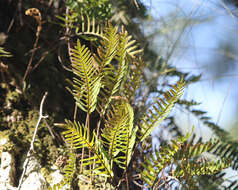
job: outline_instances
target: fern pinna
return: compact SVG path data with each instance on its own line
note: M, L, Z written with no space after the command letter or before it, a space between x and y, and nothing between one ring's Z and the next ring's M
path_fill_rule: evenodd
M164 98L156 98L150 109L144 113L144 115L139 122L134 119L134 109L132 103L141 80L144 64L139 54L141 52L136 43L123 27L114 27L109 23L102 33L95 29L96 25L94 19L92 23L88 19L88 26L86 30L83 26L82 32L76 31L81 35L88 35L98 37L97 50L93 52L78 40L76 46L70 50L70 58L74 75L71 85L68 89L74 97L77 107L87 114L85 122L73 121L65 120L65 131L62 133L71 151L69 164L64 171L66 179L53 188L60 188L66 184L71 185L73 176L77 176L78 184L86 184L93 189L97 188L102 189L106 186L110 189L118 189L122 188L131 189L132 187L156 189L163 186L167 188L170 184L169 177L176 179L181 185L186 181L192 187L196 186L196 176L206 174L210 175L227 167L230 163L224 160L205 162L199 162L195 159L202 153L207 151L209 143L191 144L185 143L189 136L183 137L176 140L172 140L167 146L161 146L159 150L146 149L143 144L147 139L151 137L152 130L160 125L162 121L166 118L176 102L183 93L185 85L184 80L181 80L168 91L164 94ZM96 112L100 117L96 123L93 127L89 117ZM80 180L82 175L89 180L85 182ZM79 159L76 158L77 153L81 153ZM138 156L139 151L141 155L140 159ZM81 167L80 171L75 169ZM100 183L105 185L103 188Z

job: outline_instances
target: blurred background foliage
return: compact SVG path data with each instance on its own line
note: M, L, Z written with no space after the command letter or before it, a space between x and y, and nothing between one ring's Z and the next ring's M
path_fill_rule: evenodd
M148 1L124 0L44 0L20 1L4 0L0 3L0 41L1 51L11 52L12 57L0 57L1 69L0 104L1 108L0 115L0 131L13 131L17 138L16 142L21 142L24 127L32 125L32 114L37 111L41 97L46 90L49 94L45 111L51 116L47 124L53 129L55 136L55 141L50 143L56 153L49 162L53 162L61 152L55 149L62 146L62 139L58 132L62 130L54 127L53 123L63 122L65 118L73 118L74 103L72 97L65 89L67 85L66 79L72 77L70 72L63 68L70 65L68 58L65 30L59 17L66 16L66 6L79 18L81 14L86 14L90 17L95 17L98 22L109 20L115 25L124 25L127 30L140 44L144 51L143 58L146 66L143 72L143 79L142 86L138 91L134 108L139 116L149 105L154 96L159 96L180 78L184 77L188 85L187 93L178 103L174 112L159 129L155 131L153 141L162 144L186 131L186 127L195 124L196 139L201 138L209 138L208 133L212 137L216 136L222 140L220 147L212 151L219 155L233 159L233 171L227 171L237 177L231 178L223 177L223 172L213 176L207 176L200 179L201 189L238 189L237 176L238 150L237 141L237 102L237 74L237 25L231 29L232 33L221 32L213 28L208 29L220 15L226 15L222 21L224 29L231 28L231 24L238 22L237 13L237 0L221 0L211 1L208 10L214 10L208 13L203 10L208 4L201 1L187 5L186 1L181 0L176 2L153 0ZM22 80L31 56L36 35L37 24L34 19L25 15L25 10L32 7L38 8L41 12L43 24L35 54L32 68L25 81ZM223 92L219 107L213 103L212 98L199 99L201 85L204 91L212 86L220 91L213 91L212 97L220 96L215 93ZM225 109L226 98L230 91L226 85L232 83L232 113ZM49 132L42 130L41 137L46 139L40 147L48 147ZM203 30L212 30L214 34L210 36L209 42L203 39ZM224 115L230 118L219 127L219 118ZM42 152L42 162L47 163L44 159L49 152ZM214 42L217 33L222 34L222 38ZM85 44L90 45L90 40L81 39ZM72 35L72 43L76 42L77 36ZM201 52L205 52L207 56L202 57ZM19 155L24 153L24 148L22 148ZM216 110L215 117L211 110ZM27 146L27 142L19 144ZM191 31L198 28L192 35ZM200 61L192 64L195 59ZM221 152L224 147L227 152ZM194 96L189 96L190 91ZM232 135L235 140L230 140ZM212 48L208 45L213 44Z

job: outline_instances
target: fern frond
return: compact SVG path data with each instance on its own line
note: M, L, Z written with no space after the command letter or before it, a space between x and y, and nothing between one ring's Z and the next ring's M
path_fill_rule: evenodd
M198 179L193 176L211 175L216 173L230 166L230 161L227 159L220 159L216 161L209 161L205 159L204 160L200 159L195 159L199 156L210 149L213 143L210 141L207 143L201 144L203 143L197 143L196 145L188 144L185 145L185 143L190 136L186 136L176 140L172 140L170 145L160 147L159 151L156 150L148 156L142 164L143 168L142 175L142 179L146 181L147 184L151 187L156 187L161 180L161 173L166 169L170 173L166 174L180 181L181 184L189 184L189 187L196 186L196 179ZM164 176L162 180L166 180Z
M187 180L187 178L191 178L194 176L207 175L211 175L216 173L230 166L230 161L229 161L226 159L219 160L215 161L208 161L204 159L205 160L199 161L192 161L184 159L177 165L176 170L173 171L173 176L174 176L178 179L183 179Z
M157 183L159 174L167 167L174 163L174 158L176 154L180 149L182 145L187 139L187 137L183 138L180 138L175 141L171 141L172 144L170 145L164 146L159 148L159 151L155 149L154 153L150 153L148 157L146 157L144 162L142 162L143 169L141 175L142 175L142 179L151 187L152 187Z
M78 77L73 79L73 88L74 88L71 92L73 95L77 105L84 111L88 113L90 113L94 111L96 107L98 93L99 93L101 85L101 80L97 72L95 65L93 64L93 60L90 52L87 47L81 45L79 40L75 49L72 49L71 61L72 63L73 73Z
M6 51L5 51L3 47L0 47L0 57L12 57L12 54Z
M66 124L65 125L66 129L67 130L62 133L64 135L66 143L73 146L74 149L78 149L86 147L87 148L93 147L94 145L94 137L90 140L88 131L85 126L80 124L81 123L75 122L77 121L72 122L68 120L66 120Z
M95 55L95 58L100 66L101 70L103 70L107 65L111 64L112 59L114 58L117 52L117 50L119 42L118 27L113 27L110 23L109 25L106 29L105 27L104 37L105 38L100 41L100 45L98 49L98 56Z
M136 91L138 88L140 84L142 76L142 71L144 67L144 65L143 61L139 58L137 61L133 62L134 63L130 66L129 73L124 86L123 95L129 100L134 101L135 95L136 95Z
M222 158L226 159L231 160L231 165L232 169L237 170L238 168L238 142L220 142L214 146L208 151Z
M104 114L109 105L111 101L113 96L119 91L121 84L123 80L127 76L126 72L128 68L128 64L125 59L126 55L126 50L125 52L126 44L126 39L122 40L123 39L119 39L119 37L116 33L118 29L111 26L112 27L109 27L106 33L108 37L112 36L111 37L115 36L116 40L112 41L115 43L112 45L118 45L116 46L109 46L110 44L110 40L108 46L105 50L100 52L100 56L102 60L104 62L102 70L102 81L103 87L101 93L100 103L102 111ZM117 61L117 65L114 66L112 63L113 58ZM109 42L105 42L106 44Z
M175 102L177 101L182 94L183 93L185 84L184 81L181 81L177 82L177 85L174 85L173 88L166 92L164 95L165 100L164 100L160 98L157 100L155 102L151 109L148 110L149 114L146 114L142 120L140 133L141 133L139 137L140 141L142 141L151 134L151 133L155 126L157 126L166 118L173 107Z
M142 49L138 49L138 47L136 43L136 40L132 40L132 36L128 35L128 33L122 25L120 35L122 43L123 44L122 47L130 57L135 58L135 54L136 56L139 52L140 53L144 51Z
M209 141L206 143L197 142L195 145L190 144L184 144L182 148L176 155L176 159L179 160L183 158L188 159L201 155L203 152L207 152L213 147L215 146L220 142L216 140L217 141L211 142L213 141Z
M87 166L91 165L92 167L96 162L96 168L93 169L93 174L98 175L103 175L108 176L112 178L113 177L113 173L112 169L111 169L108 161L108 157L100 142L96 137L95 133L94 132L91 141L89 137L88 131L85 127L79 123L75 122L67 121L66 119L66 125L67 130L62 133L64 135L66 142L70 144L74 149L85 148L86 148L93 154L91 157L83 158L82 163L83 161L83 166Z
M74 29L75 36L76 35L85 38L90 41L94 39L95 37L98 38L102 39L104 38L103 31L104 30L103 25L96 23L96 21L94 17L90 18L87 14L82 15L79 13L74 11L69 14L65 14L65 16L56 16L59 20L63 22L64 23L60 23L61 26L65 28L69 28Z
M126 169L129 164L131 158L132 150L134 146L135 142L136 134L137 129L133 129L133 124L134 114L131 106L127 103L123 103L118 105L117 105L111 113L107 115L108 118L106 122L105 127L102 131L102 135L105 139L104 143L107 147L109 151L109 157L111 160L111 164L113 164L113 161L117 163L122 169Z
M95 19L93 16L91 21L90 18L86 13L86 16L85 16L81 15L81 22L80 26L77 26L75 30L75 34L79 36L84 35L82 36L89 35L96 36L102 38L102 39L105 38L103 34L103 27L101 25L97 24L96 25ZM86 17L86 20L85 18Z

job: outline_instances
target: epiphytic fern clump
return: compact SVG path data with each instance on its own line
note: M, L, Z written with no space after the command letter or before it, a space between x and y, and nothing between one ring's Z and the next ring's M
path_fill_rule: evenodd
M106 186L112 189L126 186L129 190L131 182L141 187L148 187L152 189L157 189L160 187L168 188L174 180L185 186L196 187L196 176L215 173L229 166L229 162L225 160L212 161L208 162L198 161L200 155L214 145L211 142L205 143L200 142L194 145L188 143L189 135L174 140L169 144L165 146L161 146L158 150L146 149L145 143L147 139L151 137L152 130L160 125L162 121L166 118L176 102L183 93L185 85L183 78L168 91L164 94L164 98L156 98L150 109L144 113L142 118L138 121L135 120L135 112L132 104L137 90L140 85L144 64L140 56L141 49L139 49L136 43L123 27L115 27L110 24L107 25L103 31L95 29L95 20L90 21L88 16L87 30L85 27L85 20L81 23L82 29L81 35L90 35L99 38L96 44L97 50L93 51L84 45L78 40L77 45L70 49L70 58L74 79L70 81L71 87L68 88L74 97L76 106L80 109L85 112L86 116L84 122L66 120L63 134L66 142L71 151L69 164L65 169L65 179L62 183L55 186L55 190L65 184L71 185L73 176L85 176L89 181L82 181L78 177L78 184L85 184L94 189L102 189ZM91 122L90 118L96 112L99 117L96 122L96 126L92 126L95 122ZM79 160L75 159L77 151L81 153ZM76 165L80 165L80 169L76 170ZM139 152L142 157L138 157ZM72 175L77 171L76 175ZM103 184L107 184L103 188Z

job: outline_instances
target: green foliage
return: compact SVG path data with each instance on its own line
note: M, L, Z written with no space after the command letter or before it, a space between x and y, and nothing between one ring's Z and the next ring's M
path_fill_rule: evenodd
M66 137L66 142L70 145L71 145L73 149L79 149L84 148L86 147L93 155L90 157L89 155L87 158L83 158L82 162L84 166L93 165L93 163L96 163L96 167L93 170L93 174L98 175L114 176L113 175L113 173L109 165L107 156L100 142L96 137L94 132L92 139L90 139L89 134L85 126L79 124L79 123L75 122L73 123L69 121L66 121L66 128L69 129L62 134Z
M52 96L48 111L53 113L54 120L60 120L71 117L72 102L67 103L68 108L53 105L52 100L60 102L67 100L57 88L65 86L63 79L70 77L63 71L49 64L57 62L52 52L63 44L63 39L71 38L68 48L73 76L68 89L72 94L78 109L73 121L65 120L63 138L67 144L67 150L62 150L62 154L67 155L67 164L62 170L65 176L61 184L55 185L54 189L59 189L66 185L72 190L77 182L77 189L130 189L152 187L167 190L174 181L182 185L185 189L194 188L202 184L200 179L205 178L210 182L216 183L216 187L221 187L223 174L218 172L230 165L237 170L237 143L230 141L226 132L210 121L205 112L193 109L189 110L212 129L222 141L216 142L187 142L188 137L180 138L169 141L165 146L162 141L159 149L151 149L152 139L151 133L154 128L159 127L164 119L170 123L162 126L164 131L171 124L174 130L180 132L175 125L173 116L167 117L176 102L187 109L200 103L184 99L179 100L183 92L185 85L198 81L201 76L190 76L169 65L167 59L161 59L157 62L157 50L151 50L147 48L148 41L140 31L139 19L146 19L146 8L138 1L140 9L138 11L132 1L111 1L115 4L112 22L124 23L126 27L121 26L115 27L110 23L102 24L110 17L111 6L109 0L82 0L68 0L65 17L57 17L65 23L61 24L66 32L64 37L51 33L59 30L58 25L51 28L48 21L43 26L39 47L33 61L40 59L35 65L39 65L43 60L47 62L32 77L27 83L27 91L20 95L16 84L11 80L16 77L21 82L21 71L18 71L28 61L17 58L17 64L11 64L11 67L19 64L13 76L3 72L7 77L7 89L16 89L13 95L1 100L2 109L0 114L5 117L1 121L1 126L11 129L11 137L23 150L29 143L30 135L37 118L27 118L27 122L23 122L30 114L30 110L38 105L35 100L41 90L36 90L40 86L54 91L49 94L60 94L60 96ZM45 156L53 163L58 156L58 150L53 141L61 139L59 135L47 136L48 132L42 125L39 135L41 140L36 148L42 158L42 163L47 162ZM29 31L20 43L22 48L27 41L33 42L30 37L33 29L24 24L24 30L19 30L19 24L10 25L5 23L12 31ZM66 8L61 6L57 9L41 8L43 18L48 19L52 18L56 12L62 15ZM169 77L183 78L167 92L165 90L168 86ZM127 31L137 39L145 49L145 64L139 55L141 51L136 42ZM148 110L146 102L152 93L156 93L155 101ZM28 44L26 49L21 48L16 51L11 47L11 52L22 54L27 52L32 45ZM204 157L206 151L218 156L216 160ZM146 76L145 67L149 70L158 73L155 77L151 75ZM158 76L164 76L167 80L158 86ZM237 189L237 182L228 183L229 189ZM17 34L17 38L8 38L15 47L16 39L20 40L21 36ZM148 94L140 101L141 93L148 90ZM9 54L0 48L0 56ZM34 1L30 3L23 1L23 5L31 6ZM49 72L56 75L52 77L47 76ZM165 98L159 98L157 94L163 94ZM52 129L54 135L59 131ZM17 16L21 20L20 10ZM59 77L63 80L51 80ZM14 144L12 149L18 151ZM23 153L18 153L19 159ZM74 38L79 38L76 43ZM64 114L58 114L59 110ZM31 96L27 95L30 90ZM19 108L25 111L20 112ZM216 180L211 180L213 176ZM25 100L30 97L29 101Z
M120 105L116 105L116 106L112 111L112 112L107 115L108 118L106 122L105 127L102 131L102 137L105 138L105 139L104 143L108 150L109 150L108 154L111 161L111 165L114 162L119 165L120 168L125 169L127 168L130 162L132 151L134 147L137 129L138 128L133 128L133 125L134 115L132 107L127 103L123 103Z
M172 182L179 181L182 186L185 186L186 189L196 189L196 186L198 178L196 177L203 175L210 175L215 174L225 168L230 167L230 161L225 159L219 159L216 161L208 161L202 154L210 149L213 144L217 144L217 142L212 143L211 141L204 143L199 142L194 145L185 143L190 135L185 136L187 137L178 138L177 140L172 140L170 144L162 146L157 150L155 149L154 151L147 155L142 164L143 168L141 172L142 173L142 177L148 186L153 189L156 189L162 186L169 187Z
M139 138L142 142L148 135L150 135L154 127L157 126L166 118L173 107L175 102L177 101L182 94L184 89L185 84L184 81L181 81L176 84L178 85L174 85L172 89L164 94L164 99L158 98L160 99L156 100L154 104L152 105L152 109L149 109L148 112L142 120L141 129L141 133L139 137Z
M6 51L5 51L3 47L0 47L0 57L12 57L11 53L10 53Z
M194 145L185 143L188 139L190 135L183 137L171 141L171 145L161 146L159 150L152 151L144 155L144 161L140 163L140 170L133 171L130 165L136 161L135 152L140 151L144 143L149 139L154 128L159 126L169 113L184 91L185 84L184 80L181 80L169 90L164 93L164 98L156 98L150 109L145 114L136 126L134 116L134 110L130 103L132 102L140 82L143 65L142 59L138 56L141 51L123 27L118 32L118 27L114 27L109 23L101 34L102 36L97 46L97 53L93 53L84 45L77 41L77 45L71 51L70 59L72 64L72 70L75 75L72 82L71 81L73 90L70 90L78 107L87 113L87 115L84 123L66 120L65 125L66 131L62 133L71 151L77 151L84 152L81 157L79 163L81 170L77 175L83 175L91 180L87 183L91 186L98 180L101 182L109 182L111 185L120 179L115 185L119 187L122 179L134 181L133 174L140 174L144 186L148 186L155 188L168 183L164 173L167 168L171 167L171 177L176 178L182 184L187 183L192 187L197 185L197 177L203 175L211 175L229 166L230 163L226 160L204 162L197 162L196 158L211 148L212 143L197 143ZM71 186L71 180L69 176L76 172L72 156L76 154L71 154L70 161L65 173L66 177L62 184L66 183ZM90 118L95 109L99 114L99 118L96 123L96 126L92 126ZM120 173L117 168L120 168Z
M93 57L92 57L90 52L87 47L81 45L79 40L75 49L72 49L71 61L72 63L73 73L78 77L73 79L73 86L74 90L71 92L73 95L79 108L86 112L90 113L94 111L96 107L97 100L97 96L100 90L101 85L100 80L101 80L99 75L98 75L96 67L93 63Z
M67 0L65 5L69 7L71 11L76 12L81 15L87 13L90 17L94 17L98 19L99 20L101 20L109 18L111 15L111 4L109 0L80 0L82 1L76 0Z

